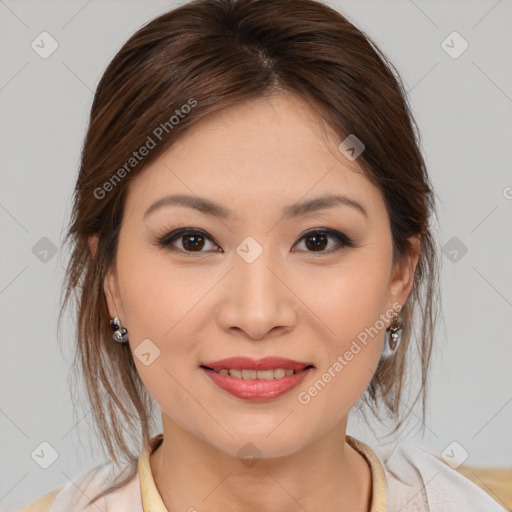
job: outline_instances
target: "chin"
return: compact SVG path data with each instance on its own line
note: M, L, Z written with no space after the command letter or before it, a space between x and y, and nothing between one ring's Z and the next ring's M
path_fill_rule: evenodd
M263 458L267 459L285 457L300 451L303 447L307 445L307 441L304 437L304 432L299 429L293 433L284 428L279 432L280 427L267 427L261 429L249 428L245 431L239 430L231 433L233 437L218 439L209 439L208 442L214 448L232 457L240 458L241 462L248 461L247 466L253 460L257 460ZM298 440L296 436L301 436Z

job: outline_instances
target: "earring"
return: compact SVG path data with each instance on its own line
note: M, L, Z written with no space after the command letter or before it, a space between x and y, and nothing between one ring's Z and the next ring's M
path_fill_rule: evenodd
M384 349L382 355L383 358L389 358L395 355L401 341L401 337L402 325L398 321L398 317L399 315L397 311L394 311L392 321L390 325L386 330L386 334L385 338Z
M127 329L121 326L120 321L118 316L110 321L110 327L112 328L113 332L112 336L113 340L122 343L128 342Z

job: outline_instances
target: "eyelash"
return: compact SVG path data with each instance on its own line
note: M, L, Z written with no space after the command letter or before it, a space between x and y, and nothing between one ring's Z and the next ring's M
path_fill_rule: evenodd
M184 227L175 230L158 239L157 245L173 252L179 251L193 257L208 251L187 251L170 245L175 241L185 237L183 235L198 235L214 243L213 239L204 231L193 228L188 228ZM339 231L327 228L316 228L307 232L300 237L298 241L299 242L306 238L321 234L333 237L339 242L340 246L334 249L317 251L305 251L313 255L324 254L332 254L344 248L351 248L356 246L351 239Z

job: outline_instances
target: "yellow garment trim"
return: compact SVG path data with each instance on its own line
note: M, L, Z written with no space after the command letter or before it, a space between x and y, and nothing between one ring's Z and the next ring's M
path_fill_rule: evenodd
M139 459L138 464L139 475L140 479L142 504L144 512L168 512L162 500L155 483L153 477L150 464L150 454L156 450L163 440L163 433L151 438L149 446L145 446Z
M370 466L372 479L372 496L370 512L387 512L387 488L386 479L383 467L375 454L367 445L351 436L346 435L346 441L350 446L356 450L366 459Z
M50 508L60 492L62 491L63 487L61 487L41 496L34 501L30 504L19 511L20 512L47 512Z
M151 470L150 461L150 456L162 442L163 438L163 433L151 439L150 445L145 447L138 461L138 466L140 478L142 503L144 512L168 512L156 487ZM365 444L347 434L346 440L349 445L356 450L366 459L370 466L372 479L372 502L370 512L387 512L386 505L387 501L386 494L386 481L384 471L380 462L372 450Z

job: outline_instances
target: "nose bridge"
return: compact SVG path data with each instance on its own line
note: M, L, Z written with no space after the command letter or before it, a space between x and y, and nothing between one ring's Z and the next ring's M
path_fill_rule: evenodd
M275 276L275 268L279 268L279 265L274 254L268 246L265 250L253 237L249 237L236 248L237 253L235 259L233 277L236 281L237 293L241 303L255 301L254 306L261 307L262 303L270 304L276 300L276 295L283 291L278 289L283 286Z
M268 332L276 327L290 327L295 321L295 313L292 303L292 294L285 284L287 279L283 272L284 266L279 263L277 253L269 248L265 249L254 238L248 237L236 248L230 280L229 295L225 297L223 312L220 317L224 328L239 328L249 336L255 338L262 338Z

